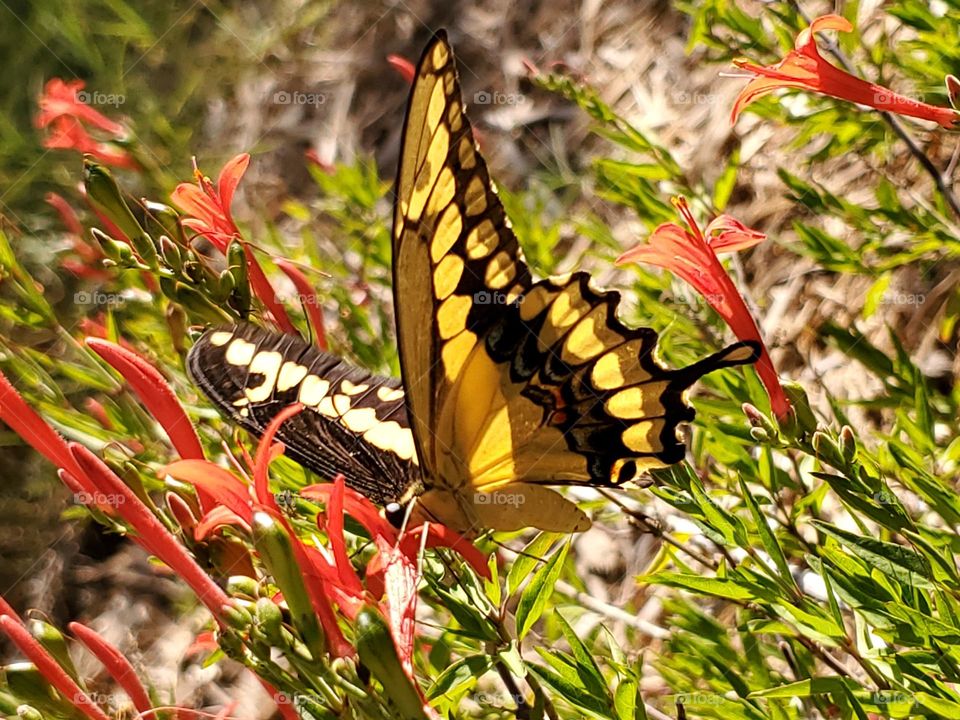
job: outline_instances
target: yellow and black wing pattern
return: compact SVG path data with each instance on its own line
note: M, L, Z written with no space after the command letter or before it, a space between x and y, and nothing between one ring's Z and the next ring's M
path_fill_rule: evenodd
M656 358L657 334L651 328L628 328L615 316L620 294L592 289L586 273L534 283L465 116L453 55L444 35L439 33L426 48L417 70L406 119L395 203L393 248L394 295L403 382L425 487L448 494L437 506L466 506L468 522L480 522L502 512L510 502L492 512L491 501L478 494L507 487L529 493L529 486L576 484L615 486L638 479L645 471L675 463L683 457L685 447L678 437L678 425L694 417L684 395L700 376L716 369L755 361L759 350L751 343L737 344L679 371L666 368ZM540 493L522 498L529 506L506 524L517 525L537 519ZM573 514L568 525L584 526Z
M412 436L408 425L403 392L398 379L371 374L309 344L297 336L280 334L247 323L209 330L193 345L187 359L188 374L207 397L232 420L259 438L279 411L299 401L306 409L283 423L275 437L285 445L285 454L328 481L343 473L347 484L381 505L408 502L420 475Z

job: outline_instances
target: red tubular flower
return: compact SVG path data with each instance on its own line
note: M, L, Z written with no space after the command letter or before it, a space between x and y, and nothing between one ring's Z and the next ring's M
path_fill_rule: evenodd
M322 309L319 304L317 294L301 270L288 260L284 259L276 259L275 264L292 282L300 295L301 303L305 308L306 312L316 336L316 344L322 350L327 351L327 346Z
M419 566L415 555L412 557L403 550L402 545L389 546L381 537L378 541L379 552L383 559L385 608L392 636L405 672L419 693L420 689L414 678L413 658L415 639L415 619L418 597L417 588L420 578Z
M123 126L107 118L93 108L80 101L78 96L85 87L85 83L81 80L65 81L60 78L51 78L45 85L43 93L39 100L39 112L35 119L37 126L43 129L63 117L72 117L116 137L122 136L124 132Z
M45 200L50 206L54 208L60 217L63 224L72 237L81 237L83 234L83 227L75 211L65 199L57 193L50 192L45 195Z
M279 514L280 510L275 498L269 489L269 478L268 471L270 462L282 453L282 444L279 453L273 442L275 436L281 425L291 417L298 414L304 409L304 405L300 403L294 403L281 410L270 422L264 432L258 444L254 460L254 485L256 497L260 504Z
M684 198L680 197L673 200L687 227L674 223L663 223L655 229L646 243L624 252L617 260L617 264L636 262L651 264L671 271L694 287L714 310L720 314L740 340L753 340L761 345L761 355L757 365L757 371L768 393L774 414L781 419L786 417L790 406L757 326L738 290L717 257L717 253L741 250L751 247L766 238L763 234L749 228L726 214L717 217L706 227L706 234L700 230Z
M35 119L36 126L49 132L43 141L44 147L55 149L68 149L91 154L103 163L117 167L134 168L138 165L127 151L96 140L89 133L87 128L91 127L107 135L110 140L123 140L125 133L123 126L109 119L93 108L81 101L84 82L80 80L66 82L59 78L52 78L46 84L38 102L39 111Z
M70 472L81 490L88 493L95 493L96 489L74 459L65 440L52 428L31 408L27 404L2 373L0 373L0 418L29 445L55 465Z
M244 516L236 513L226 507L216 507L204 515L197 523L194 529L194 540L200 542L206 540L214 533L221 528L229 526L238 527L249 533L251 529L251 520L246 520ZM252 517L252 511L247 513Z
M179 401L160 372L144 358L135 352L103 339L94 337L86 339L86 345L124 377L150 414L154 416L164 429L181 458L204 459L204 453L196 432Z
M338 475L332 483L323 483L305 487L299 493L301 497L323 502L328 505L327 513L318 517L318 521L329 522L328 517L332 511L332 499L338 485L342 485L342 510L353 517L370 533L371 537L385 537L391 542L397 542L398 532L379 512L378 508L367 498L351 488L345 486L343 475Z
M318 515L318 522L326 531L336 564L336 586L341 612L352 618L365 601L378 603L388 620L394 642L407 675L413 680L413 662L415 615L418 596L416 590L419 580L419 553L422 547L450 547L460 553L481 576L489 579L490 573L484 555L463 537L445 527L429 523L411 529L402 535L382 516L371 501L351 488L346 487L342 475L333 482L304 488L299 495L326 502L326 511ZM378 550L368 563L362 584L349 560L344 537L344 512L355 518L370 534Z
M60 265L78 277L95 280L101 280L109 277L109 273L104 269L101 262L104 256L101 248L97 244L92 244L85 239L83 228L75 211L65 199L56 193L51 192L46 194L45 201L56 210L70 238L72 248L78 257L65 258Z
M182 497L173 491L167 491L164 497L167 507L173 517L175 522L186 535L194 532L197 524L196 509L195 505Z
M146 714L150 712L153 706L148 694L138 678L131 664L119 649L105 639L98 633L90 628L77 622L71 622L68 627L71 631L80 641L103 665L111 677L126 693L139 713Z
M297 564L301 569L303 580L314 610L326 636L327 642L333 656L345 656L353 653L353 649L343 636L334 616L330 595L325 584L325 573L313 571L313 556L280 510L276 499L269 489L269 463L282 454L283 444L273 442L276 433L284 422L304 409L303 404L295 403L281 410L267 426L258 444L254 460L254 488L259 510L265 511L283 526L290 538Z
M420 575L419 555L422 548L444 546L453 548L462 554L480 575L489 579L490 573L484 557L470 542L443 526L426 523L401 534L380 515L375 505L366 497L346 486L342 474L331 484L315 485L300 491L302 496L326 501L326 510L318 515L318 522L326 531L336 567L336 591L341 612L352 620L365 602L376 603L387 618L391 636L404 671L423 701L423 708L428 717L439 717L430 708L414 676L415 621ZM353 516L368 531L378 551L368 563L362 583L349 559L344 536L344 511Z
M231 204L237 187L249 164L250 158L249 154L243 153L236 156L225 165L219 174L216 187L195 165L194 172L197 184L179 183L171 195L173 201L188 217L182 221L183 225L193 230L213 243L221 252L225 252L231 240L240 238L240 233L232 217Z
M251 286L258 297L270 312L277 324L285 333L297 335L299 334L290 320L286 311L278 299L274 290L249 244L244 243L243 247Z
M797 36L795 47L777 64L770 66L760 66L743 59L734 60L735 65L756 75L737 96L731 115L731 122L735 122L742 109L760 97L782 88L797 88L875 108L879 110L933 121L948 129L956 127L960 116L954 109L935 106L908 98L882 86L864 80L848 73L827 62L819 53L814 36L815 32L831 29L850 33L854 28L845 18L831 14L817 18Z
M165 563L186 581L219 622L223 607L229 603L229 598L223 591L202 569L184 547L166 528L151 511L115 473L99 458L86 448L76 443L71 443L69 447L75 461L118 515L131 525L137 534L136 538L147 550Z
M181 221L183 225L209 240L221 253L226 253L231 242L235 240L242 243L251 287L273 316L277 323L284 332L297 334L294 327L248 243L243 240L232 216L231 205L236 190L249 164L250 154L242 153L227 162L219 174L216 186L195 166L194 172L197 184L179 183L171 195L172 202L188 216Z
M326 515L326 529L333 554L340 584L346 593L359 598L363 593L363 586L349 559L344 535L345 523L344 506L345 484L341 474L335 481L330 495Z
M364 527L374 540L381 538L392 545L397 543L407 557L415 559L422 543L425 548L445 547L455 551L482 577L490 580L490 571L486 561L488 557L478 550L474 544L454 530L437 523L427 523L414 527L408 527L403 535L380 514L377 506L360 493L344 485L343 490L343 511L350 515ZM344 477L338 476L333 483L316 484L302 489L299 494L303 497L327 503L327 512L318 516L318 522L329 523L329 518L335 510L332 497L338 485L343 485ZM335 534L327 527L328 535ZM427 537L425 544L422 538L425 533Z
M113 430L114 426L107 413L102 403L92 397L89 397L84 400L83 407L84 411L101 425L104 429Z
M73 150L85 154L89 154L105 165L121 168L134 169L138 167L137 163L127 151L110 147L109 145L94 140L79 121L74 118L62 118L51 125L50 132L44 140L42 145L49 149Z
M415 66L409 60L399 55L391 54L387 56L387 61L402 78L408 83L412 84L415 77L416 71Z
M177 480L193 485L197 489L198 495L202 492L212 499L212 506L205 510L205 518L213 511L227 510L244 522L248 528L252 522L253 513L249 489L247 485L227 470L208 461L187 459L175 462L161 469L160 475L169 475Z
M54 657L49 654L37 640L32 637L25 627L12 617L5 614L0 616L0 628L29 660L33 663L44 678L60 693L62 697L90 720L111 720L100 707L86 694L60 665Z

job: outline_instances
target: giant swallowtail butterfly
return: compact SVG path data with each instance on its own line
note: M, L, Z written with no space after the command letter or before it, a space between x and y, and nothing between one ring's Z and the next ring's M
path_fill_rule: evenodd
M686 452L677 428L695 414L685 400L686 391L701 376L716 369L756 361L757 347L739 342L682 370L665 368L656 358L657 333L649 328L628 328L615 316L620 294L591 288L587 273L534 282L466 118L452 51L443 32L428 44L417 69L406 117L396 189L393 235L393 290L402 379L373 375L294 337L245 324L209 331L196 342L188 357L188 370L205 395L238 423L258 436L280 409L299 401L308 409L284 423L278 435L289 456L327 480L342 472L348 484L380 504L417 502L417 512L461 530L534 528L576 532L590 526L585 514L548 485L620 486L639 479L646 471L679 462Z

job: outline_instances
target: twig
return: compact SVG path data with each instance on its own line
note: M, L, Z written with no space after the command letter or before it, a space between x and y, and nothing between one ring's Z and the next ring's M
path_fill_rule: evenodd
M665 639L670 637L670 632L659 626L639 618L634 615L582 592L572 585L562 580L558 580L555 584L555 589L559 592L572 598L586 608L611 619L625 624L655 639Z
M503 661L502 658L498 658L495 663L496 670L508 692L516 705L515 716L516 720L530 720L531 716L531 709L516 683L513 677Z
M617 506L643 531L651 534L655 537L681 551L710 569L716 570L718 565L709 558L694 551L689 547L689 543L685 544L677 541L670 534L659 527L657 523L640 511L630 508L617 498L600 487L597 492Z

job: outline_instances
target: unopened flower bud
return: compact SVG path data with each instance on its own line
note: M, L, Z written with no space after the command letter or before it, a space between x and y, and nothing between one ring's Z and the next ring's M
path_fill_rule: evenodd
M838 441L840 453L845 461L849 464L855 462L857 451L857 442L852 428L845 424L841 429Z

